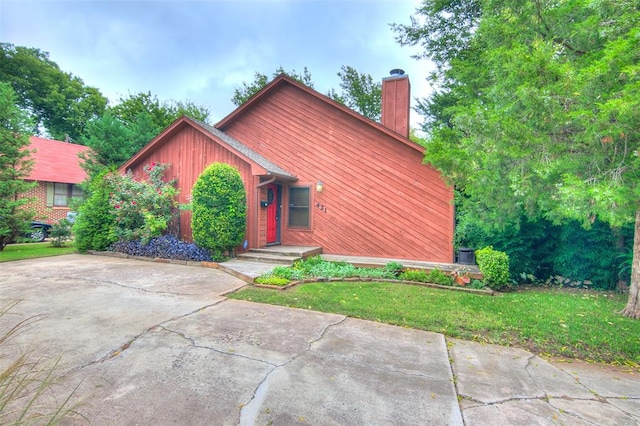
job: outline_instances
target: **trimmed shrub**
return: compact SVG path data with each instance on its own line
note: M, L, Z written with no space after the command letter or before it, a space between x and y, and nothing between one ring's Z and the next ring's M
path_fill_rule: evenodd
M241 244L244 238L246 226L246 195L241 176L237 169L229 165L221 163L214 163L206 168L195 183L192 192L192 232L194 241L200 246L209 249L215 254L221 254L225 252L232 254L235 247Z
M478 265L480 270L483 275L483 283L495 291L499 291L503 290L509 286L509 258L507 254L503 252L495 250L490 246L488 246L475 252Z

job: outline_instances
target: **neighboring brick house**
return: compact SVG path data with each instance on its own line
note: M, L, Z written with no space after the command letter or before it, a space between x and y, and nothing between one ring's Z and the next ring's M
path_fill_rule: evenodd
M72 198L82 197L82 189L77 185L87 178L86 172L80 167L81 160L78 155L90 148L85 146L37 137L30 137L30 144L29 149L34 150L32 157L34 164L32 171L26 180L36 181L37 185L22 196L35 198L34 202L28 205L36 211L35 219L49 223L53 223L66 217L70 210L69 205Z

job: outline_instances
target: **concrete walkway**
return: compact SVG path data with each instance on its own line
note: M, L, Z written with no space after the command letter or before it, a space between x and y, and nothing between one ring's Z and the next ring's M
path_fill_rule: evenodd
M217 269L95 256L70 255L0 264L0 306L22 298L9 316L0 317L0 334L17 321L37 314L42 317L13 340L21 349L30 348L53 357L63 355L58 371L63 381L48 395L60 403L77 386L76 395L84 398L77 411L93 424L100 425L279 425L302 424L339 425L461 425L532 424L609 425L640 424L640 380L637 374L618 369L579 363L553 364L522 350L445 338L440 334L398 327L331 314L230 300L221 295L245 285L242 281ZM17 347L0 346L0 367L4 367ZM64 424L86 424L86 420L78 415Z

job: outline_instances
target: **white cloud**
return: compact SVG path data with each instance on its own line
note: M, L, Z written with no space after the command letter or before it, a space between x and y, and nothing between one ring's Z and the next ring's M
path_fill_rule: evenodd
M256 71L270 75L279 66L301 72L306 65L311 72L317 90L325 93L331 88L339 88L337 73L342 65L349 65L378 79L385 77L391 68L402 67L410 76L414 96L426 96L430 90L425 80L428 72L424 61L418 62L410 57L417 49L399 47L388 23L406 23L421 1L368 0L325 1L315 0L243 1L185 1L175 0L153 1L24 1L2 0L0 4L0 39L13 44L39 48L50 53L52 59L64 70L80 77L88 84L98 88L113 101L130 93L150 91L162 99L190 100L210 106L215 118L221 118L233 109L230 99L234 89L241 86L243 81L251 82ZM413 113L412 122L416 126L420 119Z

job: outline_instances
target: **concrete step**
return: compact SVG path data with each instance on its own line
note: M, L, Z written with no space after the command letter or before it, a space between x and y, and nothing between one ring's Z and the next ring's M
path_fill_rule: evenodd
M285 256L289 256L301 258L305 258L322 254L322 247L289 246L273 246L269 247L249 249L251 253L261 253L275 255Z
M273 252L267 253L259 253L252 251L249 252L240 254L237 255L237 259L245 261L251 261L256 262L276 264L286 265L291 266L297 260L301 258L290 255L273 254Z

